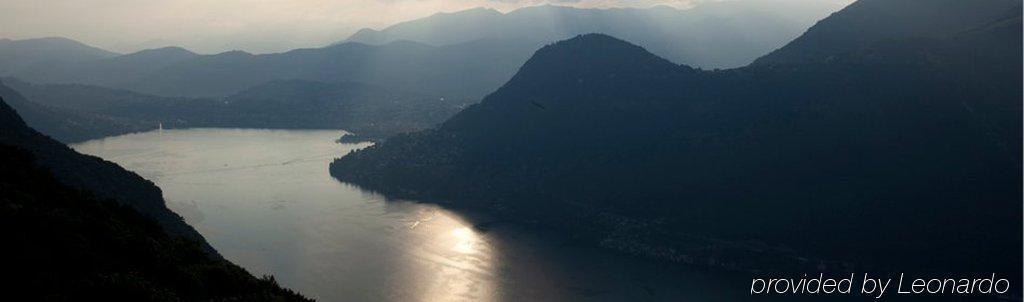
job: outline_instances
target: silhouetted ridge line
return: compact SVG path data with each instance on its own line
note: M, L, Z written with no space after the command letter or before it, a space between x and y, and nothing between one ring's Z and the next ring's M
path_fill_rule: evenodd
M536 223L603 246L641 256L729 269L786 271L871 269L930 273L988 270L1011 276L1019 274L1022 232L1021 217L1021 45L1020 10L999 2L908 1L890 5L915 9L887 10L887 2L868 0L838 12L783 49L799 60L714 71L697 70L661 60L641 48L605 35L583 35L542 48L502 87L434 129L401 135L338 159L330 165L333 177L397 198L420 199L482 209L522 223ZM887 29L871 24L843 23L877 21L891 31L913 34L880 37L849 28ZM940 18L958 14L961 9L971 9L959 26L914 18ZM847 30L824 30L839 23ZM830 31L828 40L817 36Z

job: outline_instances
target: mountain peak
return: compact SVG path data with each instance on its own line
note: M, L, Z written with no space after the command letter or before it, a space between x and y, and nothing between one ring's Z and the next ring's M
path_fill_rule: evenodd
M212 55L212 57L236 58L243 58L256 56L253 54L245 51L239 50L231 50L233 51L228 51Z
M359 30L342 42L357 42L374 45L384 44L391 41L405 39L410 40L414 37L426 35L439 35L444 32L434 32L440 28L459 28L463 30L472 31L471 27L494 20L504 15L495 9L479 7L455 12L439 12L424 18L417 19L392 25L380 30L366 28ZM442 45L453 44L462 40L454 40L443 43L425 43L433 45ZM393 35L397 32L406 34ZM410 32L417 34L406 35Z
M511 82L526 78L542 79L549 78L567 78L579 80L591 77L603 77L623 73L629 73L641 71L647 72L659 69L663 71L668 71L681 67L649 52L644 48L605 34L592 33L579 35L573 38L547 45L536 52L521 68Z
M188 58L198 56L197 54L184 48L172 46L166 47L142 50L137 52L126 55L125 57L142 57L146 58L151 57L157 57L184 58Z
M4 39L2 46L9 48L32 52L34 56L40 56L44 54L61 53L67 53L74 57L96 58L113 57L119 54L92 46L86 44L78 41L62 37L44 37L42 38L35 38L16 40Z
M333 45L341 44L348 42L355 42L367 44L380 44L384 42L380 36L381 32L377 30L369 28L362 28L353 34L348 38L340 42L334 43Z
M190 54L196 54L191 51L181 47L173 46L169 46L167 47L156 48L150 49L142 50L135 53L135 54L146 53L167 53Z
M601 57L600 60L605 60L611 57L603 57L604 54L611 53L624 56L636 55L641 56L655 56L642 47L635 45L623 40L605 34L597 33L591 33L578 35L572 38L547 45L540 49L534 54L534 58L545 56L558 55L578 55L580 59L584 59L596 57Z
M53 36L55 37L48 37L32 38L17 40L12 40L16 42L29 43L58 43L62 44L85 45L85 44L75 40L63 37L59 37Z
M581 34L569 39L557 42L552 44L585 43L592 43L589 41L597 41L601 43L616 43L629 44L629 43L621 39L616 38L606 34L600 33L588 33L586 34Z
M434 15L459 15L486 16L501 15L502 13L496 10L491 8L481 7L472 8L460 11L452 12L441 12Z
M473 119L482 116L471 111L489 110L503 113L507 117L517 114L529 114L530 110L541 109L549 113L575 114L579 110L611 112L625 104L619 100L630 100L631 106L643 107L647 105L640 91L655 91L649 87L662 87L684 81L687 76L695 73L692 69L676 64L652 54L641 47L605 34L583 34L570 39L547 45L536 52L504 86L482 100L479 106L472 110L467 109L445 123L441 129L469 129L471 125L481 122Z

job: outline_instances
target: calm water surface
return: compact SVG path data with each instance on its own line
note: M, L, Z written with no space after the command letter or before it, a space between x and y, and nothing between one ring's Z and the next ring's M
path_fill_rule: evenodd
M368 144L339 144L334 142L344 131L298 130L190 129L156 131L95 140L71 146L78 151L113 161L161 186L170 207L200 231L221 254L257 275L273 274L281 284L322 301L540 301L563 300L588 301L734 301L748 298L749 279L728 278L682 268L670 268L597 249L537 235L538 231L500 223L481 231L473 226L488 218L475 214L472 218L430 204L388 200L335 180L328 175L329 161Z

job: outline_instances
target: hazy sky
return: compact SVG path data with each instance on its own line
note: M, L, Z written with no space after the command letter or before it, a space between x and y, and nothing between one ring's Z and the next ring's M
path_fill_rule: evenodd
M505 12L519 7L546 4L568 5L586 7L647 7L655 5L667 5L684 8L701 1L719 1L715 0L0 0L0 38L16 39L51 36L67 37L113 51L124 52L171 45L182 46L201 53L212 53L237 49L258 53L280 51L301 47L317 47L341 40L362 27L381 28L394 23L426 16L439 12L448 12L477 7L491 7Z

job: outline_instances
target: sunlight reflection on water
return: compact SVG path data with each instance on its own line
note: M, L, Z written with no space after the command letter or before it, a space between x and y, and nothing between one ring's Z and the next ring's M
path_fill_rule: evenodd
M322 300L333 301L356 297L360 299L414 301L493 300L492 250L483 234L477 234L469 224L457 215L437 206L403 201L386 201L380 196L364 192L331 179L325 170L330 161L366 144L334 144L343 131L295 131L220 129L191 129L156 131L91 141L73 146L80 152L97 155L116 162L152 180L164 190L169 206L199 230L224 256L257 274L274 274L281 283Z
M505 223L482 232L467 217L435 205L386 199L330 178L327 167L333 159L370 144L339 144L334 142L344 131L330 130L189 129L156 131L101 139L74 145L75 150L111 160L160 185L170 208L184 217L225 257L257 275L273 274L281 284L321 301L587 301L660 300L737 301L744 289L722 289L730 284L693 272L681 272L593 248L544 239ZM732 291L736 296L714 294Z

